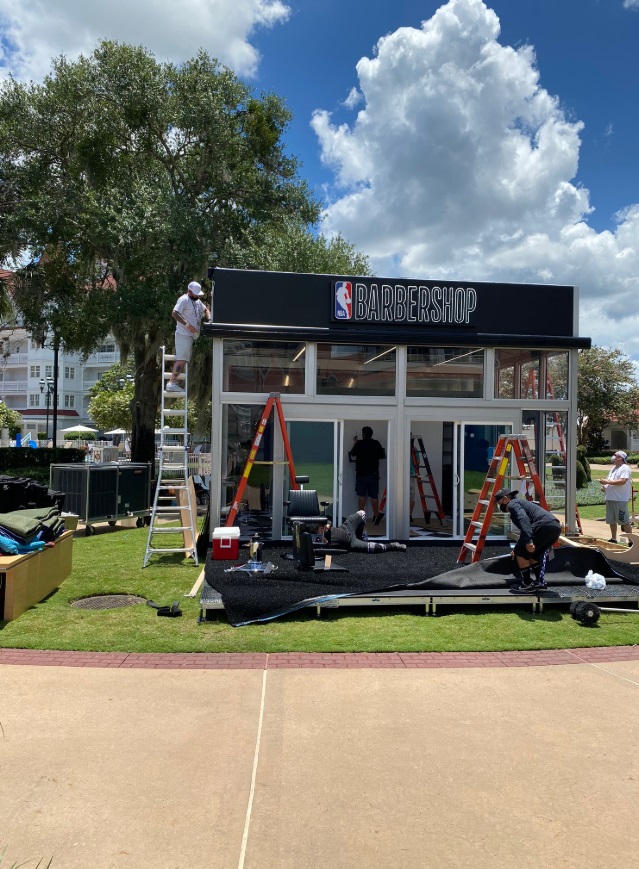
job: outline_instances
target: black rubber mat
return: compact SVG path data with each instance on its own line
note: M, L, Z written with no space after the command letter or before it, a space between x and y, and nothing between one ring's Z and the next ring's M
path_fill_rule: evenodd
M333 557L334 563L346 568L348 572L303 572L296 570L294 563L283 558L289 549L273 545L265 547L263 558L276 566L277 570L270 574L256 577L246 572L225 572L234 565L227 561L214 561L208 553L205 569L205 581L221 595L228 621L235 626L272 619L311 604L340 597L404 588L443 589L506 589L517 581L512 572L512 560L508 546L485 546L482 559L474 564L458 566L459 544L443 546L414 546L403 552L392 552L375 555L348 552ZM549 585L583 585L588 569L600 573L610 582L627 582L639 584L639 567L617 563L613 566L597 549L566 547L555 550L546 572L546 580Z

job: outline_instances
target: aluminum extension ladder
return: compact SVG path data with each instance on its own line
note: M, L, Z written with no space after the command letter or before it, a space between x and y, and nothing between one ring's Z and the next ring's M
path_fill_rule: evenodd
M196 507L189 493L187 400L188 392L188 363L178 378L184 392L173 392L166 389L176 357L168 354L162 346L162 379L159 465L143 568L147 566L151 555L158 553L183 553L192 557L194 565L198 564L196 544ZM161 536L183 534L183 547L160 545L158 540ZM180 518L181 526L168 525L160 521L178 513ZM177 499L180 504L176 507L174 503ZM180 492L185 496L181 500ZM188 519L187 525L183 519Z

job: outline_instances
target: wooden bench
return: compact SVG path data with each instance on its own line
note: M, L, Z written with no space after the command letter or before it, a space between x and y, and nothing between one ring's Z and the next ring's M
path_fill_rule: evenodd
M46 547L41 551L15 555L0 555L0 614L6 622L17 618L30 607L42 600L62 583L71 574L72 560L73 532L69 530L60 536L53 547Z

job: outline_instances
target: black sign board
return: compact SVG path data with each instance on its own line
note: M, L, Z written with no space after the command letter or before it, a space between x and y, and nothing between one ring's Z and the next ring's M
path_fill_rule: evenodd
M419 282L380 281L376 279L357 279L332 281L332 288L334 303L333 320L339 322L385 325L395 324L408 325L457 327L474 326L478 300L476 288L465 284L454 284Z

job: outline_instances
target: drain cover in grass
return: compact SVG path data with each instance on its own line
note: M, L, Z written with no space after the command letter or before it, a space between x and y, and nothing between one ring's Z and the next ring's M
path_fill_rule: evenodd
M76 600L70 604L74 607L93 610L115 608L123 607L147 603L145 598L132 595L122 594L113 594L111 595L101 595L88 597Z

